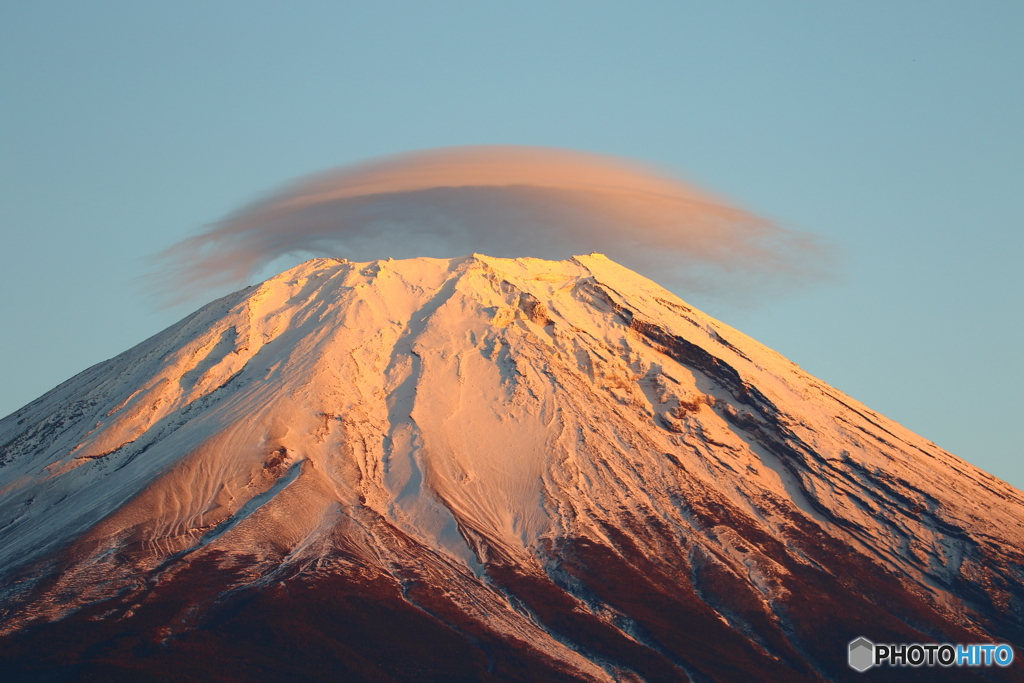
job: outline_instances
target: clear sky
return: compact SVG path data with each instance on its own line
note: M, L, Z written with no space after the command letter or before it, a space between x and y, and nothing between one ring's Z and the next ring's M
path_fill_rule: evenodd
M1024 489L1024 267L1024 2L1011 1L705 2L191 2L0 2L0 414L8 414L72 375L157 333L195 306L157 309L136 284L148 271L147 256L297 176L383 154L448 145L489 144L545 145L630 157L657 165L780 223L820 235L842 255L834 281L751 306L680 292L695 305L767 344L826 381L974 464Z

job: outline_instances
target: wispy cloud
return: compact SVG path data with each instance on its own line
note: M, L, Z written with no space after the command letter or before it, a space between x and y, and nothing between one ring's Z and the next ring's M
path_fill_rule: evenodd
M827 251L812 235L788 230L699 189L640 164L606 156L551 148L508 146L479 146L435 149L397 155L306 177L240 210L158 255L160 266L157 281L169 297L186 300L215 287L245 282L276 258L289 254L337 256L357 261L424 256L449 257L473 253L510 257L562 258L595 250L679 292L696 291L743 296L771 285L774 290L820 276Z

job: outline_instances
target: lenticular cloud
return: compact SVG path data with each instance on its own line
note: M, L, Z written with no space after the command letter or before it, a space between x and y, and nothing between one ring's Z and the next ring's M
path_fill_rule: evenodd
M787 284L813 276L824 252L812 237L785 229L678 180L635 163L600 155L548 148L508 146L479 146L435 149L392 156L307 177L240 210L160 254L162 279L183 300L213 287L244 282L278 257L295 254L342 257L357 261L424 256L448 257L472 253L503 257L533 256L550 259L597 251L670 287L690 291L761 290L766 283Z

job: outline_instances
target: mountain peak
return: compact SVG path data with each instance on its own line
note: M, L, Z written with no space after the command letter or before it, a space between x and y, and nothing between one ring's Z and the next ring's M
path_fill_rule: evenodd
M426 613L436 633L502 662L533 662L540 680L567 676L579 680L816 680L845 675L845 644L860 634L882 643L1022 637L1020 569L1024 564L1024 497L1017 491L842 394L760 344L691 307L663 288L598 253L557 261L472 255L449 259L424 258L357 263L317 258L208 305L140 345L75 377L0 423L0 570L6 578L4 630L15 642L96 617L104 634L129 631L187 653L196 629L247 628L249 618L292 643L289 601L300 587L369 630L384 613L410 625ZM222 611L243 595L260 603L263 613ZM355 595L363 613L332 595ZM844 620L821 622L830 611Z

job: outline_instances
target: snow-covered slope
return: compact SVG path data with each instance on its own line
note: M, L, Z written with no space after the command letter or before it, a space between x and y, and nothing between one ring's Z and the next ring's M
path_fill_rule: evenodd
M1024 644L1024 494L935 446L809 375L784 358L599 254L558 262L480 256L357 263L320 258L219 300L119 357L95 366L0 422L0 595L11 656L50 661L33 650L50 628L86 623L110 643L131 636L161 644L163 655L108 655L110 666L140 666L188 645L190 633L228 623L286 623L276 606L245 617L227 609L240 594L278 606L290 604L292 585L319 596L342 590L375 602L378 608L335 607L346 618L387 606L487 654L481 669L495 680L744 680L755 673L771 680L846 678L845 644L860 634L881 642L1006 640ZM540 667L527 675L508 672L526 660ZM72 663L92 662L93 642Z

